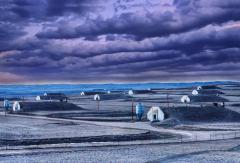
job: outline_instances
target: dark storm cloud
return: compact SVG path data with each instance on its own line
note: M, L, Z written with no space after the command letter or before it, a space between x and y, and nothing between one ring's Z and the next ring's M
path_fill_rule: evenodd
M115 41L107 43L101 44L93 44L89 43L88 45L78 45L73 47L70 55L77 56L82 58L86 58L100 55L104 54L108 54L124 52L152 52L162 50L178 50L183 51L186 55L191 55L200 51L203 51L207 49L221 49L233 47L239 47L240 37L239 28L222 28L216 29L216 26L210 26L189 32L180 34L175 34L170 36L151 39L147 39L140 41ZM57 50L55 46L51 48L55 48L57 53L58 51L62 51L62 49L58 49Z
M66 32L63 27L55 31L54 30L44 31L36 35L41 38L51 38L60 39L64 38L91 37L96 37L100 35L111 34L124 34L132 36L132 34L136 38L143 39L147 37L165 36L170 34L177 33L185 32L194 29L202 27L209 24L220 24L230 20L240 20L240 11L238 6L240 6L240 1L232 1L228 3L222 2L217 3L214 0L212 3L205 1L199 1L185 0L183 1L175 1L176 8L173 12L169 11L163 12L147 12L143 14L139 14L131 12L123 13L121 15L115 16L105 20L100 17L96 19L91 19L87 20L84 24L74 28L70 31ZM207 4L211 5L213 6L207 6Z
M43 17L45 14L45 2L44 0L40 1L22 0L5 0L4 2L0 2L1 5L0 10L1 13L0 18L1 21L8 21L15 22L26 21L26 19L33 18L43 18Z
M18 37L25 34L25 32L21 31L21 27L16 26L15 24L3 22L0 22L0 40L3 41L7 39L8 40L12 39L16 37Z
M104 67L113 66L124 64L126 65L132 63L143 62L147 62L155 60L169 60L181 57L181 52L172 50L166 51L162 50L164 51L148 52L138 52L122 53L116 53L109 55L104 55L98 56L92 59L89 59L89 62L91 62L91 66L99 67L103 66Z
M48 0L47 15L50 16L60 16L64 14L65 13L72 13L83 14L90 11L95 9L96 11L96 6L94 6L94 2L96 4L98 0L67 0L69 1L63 0Z
M94 3L96 4L98 0L67 0L69 1L63 0L11 0L4 0L6 1L0 2L1 7L0 8L1 15L0 16L0 20L9 21L26 21L26 19L31 19L31 21L53 20L52 17L61 16L73 13L79 15L84 15L85 13L89 13L95 10L96 10L96 5L95 7Z
M43 81L47 79L51 81L97 81L130 81L169 80L226 79L230 80L235 79L240 80L238 76L240 67L240 0L234 0L223 1L219 0L152 0L148 1L142 0L110 0L104 1L96 0L41 0L37 1L29 0L7 0L0 2L0 74L5 74L13 80L24 79L16 74L22 74L27 81ZM8 81L5 76L0 82Z
M14 46L13 40L14 40L20 37L25 35L26 33L27 32L23 31L22 27L16 24L8 22L0 22L0 42L1 46L0 47L0 52L3 51L11 50L16 48L16 46Z

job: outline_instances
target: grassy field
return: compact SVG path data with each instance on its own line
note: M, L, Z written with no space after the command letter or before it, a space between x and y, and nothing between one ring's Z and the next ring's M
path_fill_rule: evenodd
M137 95L122 97L118 99L113 99L100 101L99 106L97 102L93 100L93 96L69 95L69 101L70 105L66 104L58 110L58 103L54 109L42 106L36 107L32 112L31 108L19 114L10 114L5 117L3 113L0 116L0 145L3 149L0 153L0 162L35 162L36 159L42 162L59 162L63 161L74 162L82 161L83 162L197 162L201 159L201 162L239 162L240 155L239 150L240 139L231 139L227 136L222 140L209 141L209 136L216 134L234 134L234 132L240 132L240 110L239 106L240 102L240 86L236 85L232 86L220 85L220 89L224 94L220 95L230 101L225 103L225 108L219 107L215 107L210 103L191 103L188 107L180 102L181 95L190 95L193 88L175 89L160 89L153 93ZM151 124L147 121L146 114L151 106L160 106L166 114L166 121ZM132 114L132 100L134 107L137 102L142 102L146 108L142 122L136 122L135 118L135 114ZM110 146L94 147L74 146L78 143L94 143L108 142ZM173 138L179 138L179 135L192 142L174 143L166 143ZM164 137L165 144L145 144L149 140L162 140ZM129 145L136 141L146 145ZM56 144L66 144L67 147L57 147ZM118 145L110 142L124 142ZM31 149L31 145L39 145ZM10 148L4 150L5 146ZM14 146L18 149L14 151Z

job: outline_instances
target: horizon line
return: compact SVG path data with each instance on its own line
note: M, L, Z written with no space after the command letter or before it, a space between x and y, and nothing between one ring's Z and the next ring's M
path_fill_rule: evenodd
M51 83L44 82L42 83L13 83L9 84L5 83L0 83L0 85L10 85L8 86L15 85L98 85L111 84L115 85L122 84L166 84L183 83L210 83L223 82L228 82L239 83L240 81L236 80L211 80L209 81L180 81L172 82L174 81L168 82L137 82L120 82L112 83L114 82L104 83L81 83L76 82L56 83L55 82Z

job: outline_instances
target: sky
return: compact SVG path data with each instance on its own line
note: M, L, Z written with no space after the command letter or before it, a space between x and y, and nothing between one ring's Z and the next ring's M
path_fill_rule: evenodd
M171 82L232 80L240 81L240 0L234 0L0 0L0 83L6 84L17 83L117 83L140 82Z

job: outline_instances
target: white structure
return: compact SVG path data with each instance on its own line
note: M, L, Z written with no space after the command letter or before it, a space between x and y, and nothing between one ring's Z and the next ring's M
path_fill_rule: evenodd
M36 96L36 101L40 101L41 99L41 97L40 96Z
M165 116L164 115L163 111L159 108L159 107L155 106L153 107L148 111L147 115L147 119L152 122L155 121L163 121Z
M8 100L4 100L3 104L4 108L8 108L10 106L10 102Z
M83 96L85 95L85 92L81 92L80 95Z
M192 92L192 96L193 94L194 96L199 94L198 90L193 90Z
M107 91L107 94L111 94L111 91Z
M16 100L13 104L13 111L16 112L21 111L21 107L19 102L17 101Z
M138 103L136 106L136 114L143 114L144 112L144 107L142 103Z
M100 101L101 99L99 94L95 94L94 97L95 102L96 101Z
M202 86L198 86L197 89L198 90L202 90Z
M45 93L44 92L44 96L47 96L49 94Z
M133 95L134 94L133 90L129 90L128 93L129 95Z
M189 96L185 95L181 98L181 102L184 103L190 103L191 100L190 100Z

